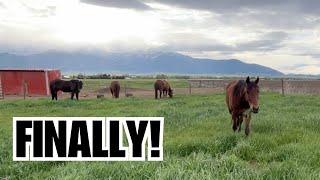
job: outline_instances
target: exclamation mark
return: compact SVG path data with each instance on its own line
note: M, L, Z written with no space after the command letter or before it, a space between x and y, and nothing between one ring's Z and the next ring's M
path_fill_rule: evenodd
M151 157L160 157L160 146L159 148L160 140L160 121L150 121L151 138L151 147L152 145L151 153Z

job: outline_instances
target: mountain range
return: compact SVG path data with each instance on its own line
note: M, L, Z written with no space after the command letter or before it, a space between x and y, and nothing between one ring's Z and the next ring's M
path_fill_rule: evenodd
M256 64L248 64L236 59L218 60L195 58L177 53L173 52L145 52L123 53L102 53L72 52L48 51L42 53L26 55L21 55L6 53L0 53L0 68L36 68L59 69L64 73L119 73L142 74L154 74L158 73L181 74L195 74L218 75L249 75L272 76L282 76L284 74L274 69L264 66Z

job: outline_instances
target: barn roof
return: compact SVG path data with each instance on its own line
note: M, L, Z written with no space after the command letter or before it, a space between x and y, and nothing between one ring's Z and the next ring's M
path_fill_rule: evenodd
M26 69L12 68L5 69L7 68L3 69L0 69L0 73L2 71L18 71L33 72L38 72L53 71L60 71L57 69Z

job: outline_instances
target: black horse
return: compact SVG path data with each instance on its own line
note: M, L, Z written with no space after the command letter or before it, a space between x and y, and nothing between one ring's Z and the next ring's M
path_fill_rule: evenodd
M63 91L64 92L71 92L71 98L73 101L74 94L76 94L76 98L78 101L79 97L79 93L82 88L83 84L82 81L76 80L65 81L60 79L57 79L50 82L50 87L52 98L52 100L56 99L57 101L57 94L59 90Z

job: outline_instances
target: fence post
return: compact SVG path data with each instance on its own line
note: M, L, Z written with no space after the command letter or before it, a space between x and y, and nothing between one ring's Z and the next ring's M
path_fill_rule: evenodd
M284 93L284 81L282 77L281 81L282 87L282 96L286 95Z
M2 85L2 79L0 74L0 99L4 99L4 95L5 97Z
M124 91L126 97L127 95L127 84L125 84L125 88Z
M189 83L189 94L191 94L191 83Z
M23 83L23 89L24 99L26 99L27 91L27 84L25 80Z

